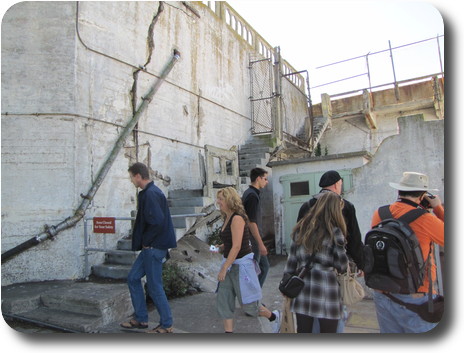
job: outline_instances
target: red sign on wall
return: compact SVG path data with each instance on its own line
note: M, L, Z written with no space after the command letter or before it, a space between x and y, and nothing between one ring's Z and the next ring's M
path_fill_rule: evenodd
M93 220L93 229L94 233L101 233L114 234L115 232L115 218L111 217L94 217Z

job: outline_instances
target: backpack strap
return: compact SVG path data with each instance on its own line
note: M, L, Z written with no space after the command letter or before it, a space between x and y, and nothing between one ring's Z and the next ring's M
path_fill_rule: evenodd
M386 219L393 218L393 217L389 208L390 206L391 205L387 205L380 207L378 210L379 215L382 221Z
M421 216L426 213L428 213L426 210L417 208L417 209L410 210L410 211L398 218L398 220L399 220L407 224L409 224Z
M427 212L426 210L418 208L411 210L406 213L397 219L407 224L409 224ZM380 207L378 211L380 217L382 221L386 219L393 218L394 218L390 210L390 205L387 205Z

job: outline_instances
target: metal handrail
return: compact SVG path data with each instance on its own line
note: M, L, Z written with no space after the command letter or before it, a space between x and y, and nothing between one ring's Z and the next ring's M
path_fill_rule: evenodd
M88 221L99 217L84 217L84 274L84 278L89 276L90 272L88 256L89 256L88 252L92 251L99 252L107 252L114 251L114 249L108 249L106 245L106 237L104 237L104 243L103 248L99 248L89 247ZM207 213L193 213L191 214L187 214L171 215L171 218L202 217L207 215ZM116 220L129 221L133 221L137 218L133 217L107 217L112 218Z

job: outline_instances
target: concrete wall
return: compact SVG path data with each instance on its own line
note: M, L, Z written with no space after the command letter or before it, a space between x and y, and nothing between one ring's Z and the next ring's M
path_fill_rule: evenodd
M398 118L399 134L386 138L381 144L377 152L370 163L362 167L353 170L353 182L356 187L345 196L356 206L359 225L363 234L369 230L373 212L380 206L394 202L397 197L397 191L389 186L388 182L399 182L404 171L410 171L419 172L428 175L431 188L440 189L437 193L442 201L445 202L444 157L444 120L425 121L421 115L416 115Z
M172 189L202 189L199 154L204 154L204 144L228 149L243 143L250 136L249 57L269 53L269 45L255 31L251 40L238 32L237 21L230 23L223 18L224 6L214 11L199 2L190 2L188 7L179 2L139 2L24 2L13 5L5 14L2 24L2 253L42 232L45 224L54 225L71 216L82 200L80 196L88 191L123 128L134 114L133 96L137 107L148 89L158 78L176 48L182 56L139 121L137 137L138 143L131 137L126 142L87 211L86 216L128 216L136 207L136 191L128 179L127 168L137 159L149 165L155 183L166 193ZM2 285L18 282L80 278L83 272L83 221L74 227L59 234L54 241L46 241L2 265ZM129 231L129 223L117 223L117 235L106 236L108 248ZM102 236L92 236L92 247L103 246ZM102 262L103 254L97 253L91 256L91 263ZM233 12L230 8L228 20Z
M276 241L278 250L288 234L284 233L285 226L283 222L285 210L282 203L284 195L282 185L279 181L282 176L331 170L352 169L353 179L353 188L344 193L344 197L355 205L362 236L370 229L370 224L373 213L379 206L395 202L397 195L397 191L389 186L388 182L398 182L405 171L412 171L424 173L429 176L431 187L439 189L438 193L443 202L445 193L444 176L444 120L425 121L422 115L398 117L396 128L392 130L400 132L384 139L370 160L349 153L344 155L333 155L305 160L299 160L272 163L274 192ZM353 145L359 147L360 141L353 138ZM351 134L353 129L344 131L345 136ZM387 119L386 124L392 124Z

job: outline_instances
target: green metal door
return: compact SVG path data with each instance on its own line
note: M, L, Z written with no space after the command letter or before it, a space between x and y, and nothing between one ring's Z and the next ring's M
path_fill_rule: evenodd
M280 178L280 183L282 184L284 192L283 207L283 228L285 243L287 254L290 248L291 240L290 235L296 223L299 210L304 202L308 201L311 197L319 192L321 188L318 186L320 178L325 171L319 172L287 175ZM352 186L352 179L351 170L338 170L343 180L343 190L349 190Z

